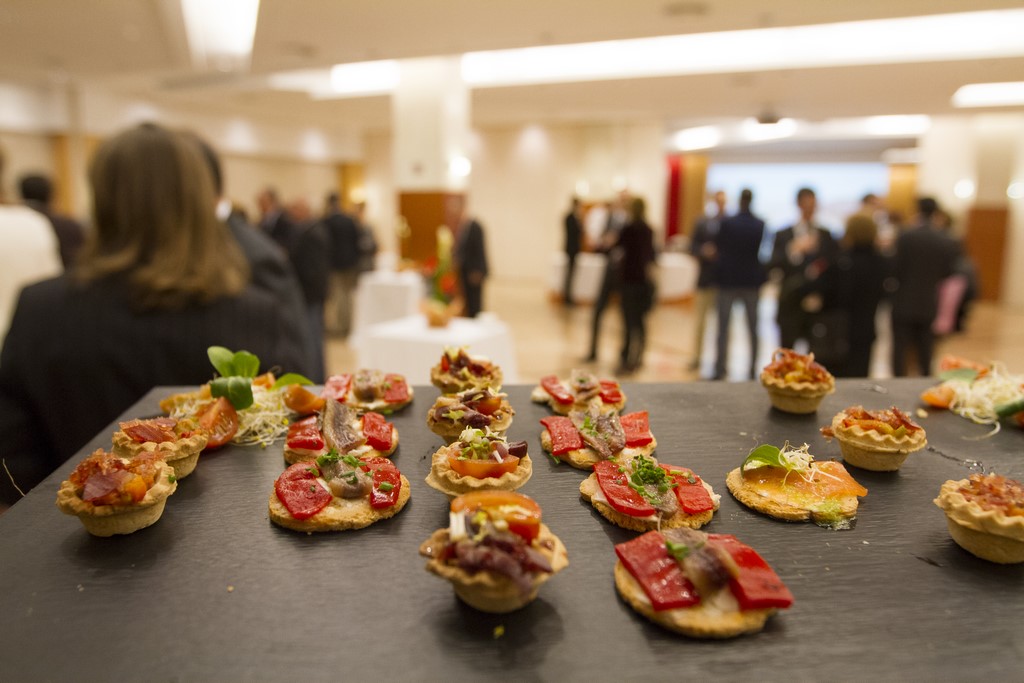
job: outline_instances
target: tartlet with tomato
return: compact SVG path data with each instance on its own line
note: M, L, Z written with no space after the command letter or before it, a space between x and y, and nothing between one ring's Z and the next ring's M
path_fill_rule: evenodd
M511 425L515 412L507 399L507 394L496 392L489 388L467 390L458 393L439 396L427 414L427 424L430 429L450 443L458 438L466 428L471 428L486 430L498 434L506 432Z
M369 411L361 414L344 404L332 400L325 403L317 414L298 420L290 425L284 447L284 459L291 464L312 461L332 451L345 455L350 454L362 459L391 456L399 446L398 430L379 413Z
M835 379L821 364L815 362L813 354L802 355L788 348L776 349L771 362L761 371L760 380L767 391L773 406L780 411L796 414L807 414L815 412L825 396L835 391Z
M592 405L587 411L572 411L568 416L550 416L540 420L544 428L541 434L541 446L555 458L579 469L591 470L596 463L608 460L627 460L640 455L648 456L656 449L657 442L650 430L648 411L640 411L619 416L617 412L606 413Z
M272 522L289 529L306 532L339 531L363 528L378 521L392 517L402 510L410 498L409 482L393 463L385 458L360 459L353 455L342 455L332 451L317 458L314 462L293 464L278 477L269 499L269 515Z
M848 529L856 515L859 504L858 498L867 495L868 491L851 477L842 464L836 461L816 461L807 444L799 448L791 448L788 441L781 449L767 443L752 449L741 466L727 474L726 484L731 493L739 502L756 511L774 518L786 521L812 521L818 525L836 529Z
M428 558L426 570L451 582L456 594L462 601L479 610L491 613L508 613L524 607L535 599L541 586L569 564L565 546L542 521L541 509L533 499L518 493L493 491L467 493L454 499L450 504L449 527L435 531L420 547L420 554Z
M526 441L508 442L504 436L473 428L466 428L457 440L435 452L432 458L431 470L426 479L429 486L450 496L455 496L474 491L487 490L513 491L524 485L532 476L532 465Z
M59 488L56 503L58 508L66 514L77 516L90 534L103 537L132 533L155 523L162 515L168 497L176 491L177 483L173 468L155 453L144 451L133 457L121 457L98 449L80 463Z
M961 548L982 559L1001 564L1014 564L1024 562L1024 487L1017 481L995 474L973 474L967 479L946 481L941 487L939 495L933 502L946 513L949 532L952 538Z
M176 478L181 479L192 473L196 466L201 452L208 442L208 436L195 420L189 418L177 419L165 417L150 419L138 419L119 423L120 429L112 435L112 450L115 455L126 458L133 458L145 452L154 453L172 467Z
M830 426L820 429L825 437L838 439L843 458L846 462L859 468L874 471L897 471L910 454L927 446L925 430L902 411L895 407L885 410L868 411L861 406L852 406L835 415Z
M396 373L387 373L373 369L361 369L353 374L346 373L329 377L326 381L321 396L326 399L332 399L360 410L373 411L388 414L399 411L413 401L414 389L409 386L404 376Z
M533 402L547 404L556 413L567 416L571 411L594 409L600 412L620 412L626 403L626 397L617 381L610 379L598 379L596 375L574 368L568 380L561 380L555 375L549 375L542 378L538 386L533 389L530 397Z
M503 374L501 368L484 356L469 356L465 347L452 348L446 347L438 363L430 370L431 382L444 394L452 394L474 389L488 388L498 391L502 386Z
M673 529L664 531L650 531L632 540L615 546L618 560L613 571L616 589L625 602L644 617L664 628L695 638L729 638L762 630L768 619L781 609L789 608L793 602L792 594L775 572L757 552L730 535L708 534L690 529Z
M600 514L617 526L636 531L686 527L696 529L710 522L719 505L720 497L710 486L688 468L660 464L654 459L641 456L620 462L602 461L595 464L593 473L581 483L579 489L582 497L591 503Z

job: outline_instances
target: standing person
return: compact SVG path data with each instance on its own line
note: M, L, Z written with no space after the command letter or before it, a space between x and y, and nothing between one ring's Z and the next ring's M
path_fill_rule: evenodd
M292 236L289 244L288 257L295 270L305 304L305 312L309 331L308 344L311 362L311 374L307 377L317 384L325 380L324 339L324 312L330 274L330 258L328 233L323 221L314 218L307 203L303 199L292 203L288 209L288 217L291 227Z
M11 321L18 295L23 287L33 282L57 275L62 271L57 240L51 227L43 216L27 207L4 203L2 195L4 156L0 149L0 341L4 337Z
M358 202L355 206L355 212L354 219L357 227L359 259L357 265L357 272L362 273L373 271L376 266L375 262L379 247L372 226L365 222L366 202Z
M780 280L778 299L777 320L780 332L780 346L793 349L798 339L807 339L807 317L802 306L802 302L807 281L833 263L838 253L838 247L830 232L815 222L816 196L812 189L806 187L799 189L796 200L801 215L797 223L778 232L775 238L768 269Z
M22 177L19 183L21 196L25 205L39 212L49 221L59 244L60 257L65 271L72 266L85 240L85 232L83 226L73 218L53 211L51 203L53 189L52 182L45 175L31 174Z
M695 225L690 245L690 254L698 260L699 270L695 300L695 316L696 322L694 344L695 352L689 367L693 370L699 370L703 347L707 314L714 307L717 293L717 255L715 243L721 223L725 219L726 195L724 191L719 190L712 195L715 206L715 213L701 218Z
M618 373L633 373L641 367L646 341L645 318L653 303L654 286L650 271L655 259L652 230L646 221L644 200L638 196L629 203L629 221L619 234L617 245L621 250L621 305L623 321L623 340Z
M567 307L575 304L572 292L572 283L575 270L575 264L577 256L581 249L582 237L582 231L580 202L576 196L571 199L571 207L564 219L564 248L566 256L566 267L563 291L563 302Z
M953 273L958 251L956 243L932 224L933 215L939 210L937 202L931 196L918 199L918 217L914 226L897 237L894 270L897 288L893 297L892 316L893 335L892 368L895 377L907 375L906 355L911 348L915 349L919 371L922 376L930 375L935 338L932 326L938 311L939 283Z
M477 316L483 308L482 300L483 284L489 272L485 243L484 231L478 220L464 213L455 240L453 255L465 299L465 316L472 318Z
M288 325L276 300L250 284L248 263L224 224L216 218L213 182L202 153L187 137L148 123L109 138L97 151L90 166L94 227L73 272L24 288L0 357L0 434L6 465L22 490L30 489L155 386L199 385L213 376L206 349L214 344L256 353L263 367L305 373L309 371L302 333ZM10 503L18 497L7 476L0 477L0 499Z
M620 233L626 222L626 216L624 209L629 196L625 193L621 193L607 214L607 222L597 246L596 251L605 255L606 259L600 290L592 312L590 350L583 362L596 362L601 318L612 296L619 292L621 285L621 267L622 251L617 245Z
M276 189L268 186L257 195L257 203L261 216L259 225L260 229L286 252L289 250L294 228L281 202Z
M340 209L338 193L333 193L328 196L327 207L323 221L329 242L331 295L333 306L334 320L331 331L346 339L351 333L354 294L358 282L360 250L359 241L359 232L356 221Z
M749 379L755 378L758 348L757 309L760 288L765 282L765 273L758 257L765 230L765 223L751 212L753 194L750 189L743 189L740 195L738 213L722 221L715 243L718 259L717 275L719 287L716 305L718 318L717 353L714 378L719 380L726 379L732 308L737 300L744 305L750 345L750 358Z

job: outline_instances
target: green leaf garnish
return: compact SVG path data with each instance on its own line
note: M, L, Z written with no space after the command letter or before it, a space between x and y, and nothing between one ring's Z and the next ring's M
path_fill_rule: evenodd
M215 397L225 396L238 411L250 407L253 403L251 380L257 375L259 368L259 359L254 354L243 350L235 352L221 346L212 346L207 349L208 358L220 376L211 382L211 394Z
M744 461L741 469L744 470L759 466L784 467L780 459L781 449L770 444L763 444L752 449Z
M258 357L248 351L240 350L233 355L233 363L235 370L235 374L244 377L253 378L257 376L259 370L260 364Z
M393 485L387 482L383 482L379 484L378 488L380 491L387 492L391 491L394 487Z
M977 370L969 368L955 368L943 371L939 374L939 378L943 381L954 380L964 381L969 383L974 381L979 374Z
M215 378L210 384L212 397L226 397L237 410L248 408L253 404L252 384L248 378L237 376Z
M229 349L219 346L212 346L207 348L208 357L212 364L219 374L226 377L236 374L234 370L233 360L234 354Z
M314 383L311 380L300 374L296 373L286 373L276 380L271 389L276 390L282 387L296 384L301 385L310 385Z

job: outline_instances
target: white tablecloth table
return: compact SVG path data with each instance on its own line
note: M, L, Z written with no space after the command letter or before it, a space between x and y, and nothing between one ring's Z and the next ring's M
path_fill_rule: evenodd
M698 265L696 259L689 254L677 252L663 252L657 256L658 287L657 292L659 301L678 301L694 294L698 275Z
M470 355L485 356L502 368L505 385L518 382L518 374L514 343L508 325L487 313L483 313L475 319L454 317L445 328L430 327L424 316L419 314L369 326L361 333L357 346L358 366L403 374L410 384L430 384L430 368L438 363L445 347L466 346Z
M409 271L397 272L389 270L376 270L360 275L356 292L353 325L353 331L358 338L368 326L378 323L406 317L417 313L420 309L420 304L425 295L423 278L417 273Z

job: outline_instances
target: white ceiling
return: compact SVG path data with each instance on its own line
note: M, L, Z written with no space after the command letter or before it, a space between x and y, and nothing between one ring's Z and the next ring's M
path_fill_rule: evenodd
M323 67L342 62L452 54L477 50L942 13L1020 7L1020 0L603 0L262 0L251 70L248 75L225 75L192 68L176 0L0 0L0 80L39 84L71 81L85 85L95 84L121 94L143 97L159 105L188 108L198 114L246 116L259 121L368 130L387 128L390 118L388 97L314 101L301 94L271 91L263 85L265 76L273 71ZM1024 57L994 60L789 70L482 89L472 92L472 118L477 125L516 125L541 122L603 123L639 120L665 122L666 128L755 115L769 109L780 115L815 121L833 117L896 114L951 114L950 97L959 86L971 82L1019 80L1024 76Z

